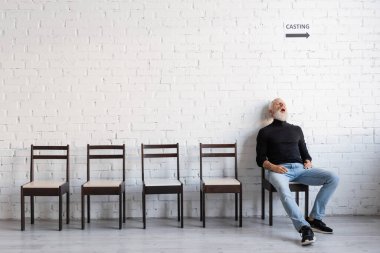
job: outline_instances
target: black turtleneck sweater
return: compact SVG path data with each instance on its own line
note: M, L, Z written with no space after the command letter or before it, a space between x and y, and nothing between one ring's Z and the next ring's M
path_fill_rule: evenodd
M260 130L257 137L257 145L256 150L257 154L256 161L258 166L262 167L265 160L277 165L284 163L302 163L306 160L312 160L308 152L304 139L303 133L300 127L288 123L284 121L277 120L275 119L271 124L261 129Z

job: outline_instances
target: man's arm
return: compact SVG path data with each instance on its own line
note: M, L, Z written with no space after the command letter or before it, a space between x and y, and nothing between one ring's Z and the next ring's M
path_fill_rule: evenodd
M263 132L263 129L260 129L257 136L256 155L256 160L257 164L259 167L263 167L265 168L263 164L267 159L267 141Z
M308 169L312 167L312 159L309 153L308 152L304 138L304 136L301 128L299 126L300 137L300 141L299 139L298 145L300 152L301 157L304 163L305 170L306 169Z
M312 161L312 159L308 152L304 138L304 136L301 128L299 126L299 130L300 138L298 144L299 149L301 157L304 162L306 162L306 160Z

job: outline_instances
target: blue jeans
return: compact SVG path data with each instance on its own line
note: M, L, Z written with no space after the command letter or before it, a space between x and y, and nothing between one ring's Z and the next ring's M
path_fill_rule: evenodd
M322 186L317 195L315 200L314 205L309 217L320 220L324 217L326 204L334 192L338 185L339 180L338 176L331 172L321 169L316 168L304 169L303 164L297 163L286 163L281 165L288 169L288 172L284 174L280 174L275 172L269 171L267 172L268 179L280 195L281 201L296 230L299 231L303 225L310 226L308 222L306 221L293 196L289 188L289 182L296 182L313 186Z

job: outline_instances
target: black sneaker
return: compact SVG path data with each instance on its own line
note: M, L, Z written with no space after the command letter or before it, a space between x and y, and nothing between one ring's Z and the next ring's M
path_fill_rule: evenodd
M318 220L318 219L311 220L308 218L307 217L307 222L310 224L313 231L327 234L331 234L333 233L333 229L332 229L325 224L322 220Z
M313 232L311 228L307 226L302 226L299 232L302 234L302 238L301 242L302 246L310 245L310 244L314 243L316 239Z

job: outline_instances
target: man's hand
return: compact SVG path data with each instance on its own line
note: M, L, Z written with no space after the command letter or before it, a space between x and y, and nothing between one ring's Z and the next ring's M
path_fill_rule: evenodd
M284 174L287 173L288 170L284 167L280 165L277 165L273 164L267 160L265 162L264 160L263 167L266 169L280 174Z
M271 171L281 174L284 174L288 172L288 170L284 167L280 165L273 165L272 163L270 170L271 168Z
M305 160L304 165L304 169L311 169L312 167L312 162L309 160Z

